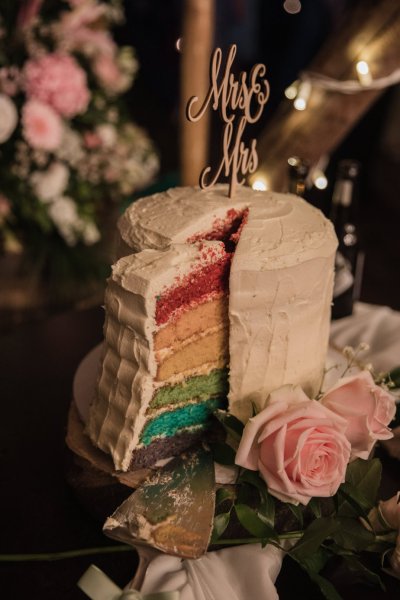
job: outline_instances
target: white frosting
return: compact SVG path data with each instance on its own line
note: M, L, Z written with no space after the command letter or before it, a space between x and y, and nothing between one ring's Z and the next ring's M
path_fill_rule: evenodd
M264 202L266 197L265 192L257 192L248 187L238 187L237 191L233 200L228 197L227 186L217 185L211 188L203 190L199 188L189 187L179 187L148 197L143 198L135 202L128 208L120 219L118 225L121 237L124 243L120 249L122 255L132 251L136 252L146 248L153 248L162 249L173 243L184 243L197 234L210 231L216 221L225 220L227 213L231 208L241 212L252 203L260 201Z
M330 306L332 297L333 275L333 264L337 241L331 224L321 213L299 198L289 195L276 195L264 204L251 207L232 262L230 277L229 315L230 319L230 391L229 396L230 410L244 422L252 415L252 403L261 408L270 391L287 383L300 384L308 394L315 394L320 387L328 343Z
M217 220L224 220L230 209L242 211L249 206L248 218L243 227L231 267L229 306L230 329L229 340L230 362L230 410L245 421L251 412L251 401L260 407L269 392L285 383L301 384L309 394L318 391L323 371L327 347L333 279L333 264L337 241L330 223L319 211L294 195L258 192L245 187L239 188L234 201L227 198L227 186L217 186L213 189L179 188L136 201L119 222L121 236L130 249L140 253L121 259L116 263L106 295L107 318L105 328L106 350L97 399L93 407L89 430L93 442L112 454L117 469L127 469L145 419L145 413L157 384L154 380L156 365L153 346L153 334L156 328L154 319L156 296L172 285L176 278L189 273L198 261L209 261L210 257L196 245L183 243L199 233L209 232ZM224 253L220 242L204 242L217 249L216 260Z

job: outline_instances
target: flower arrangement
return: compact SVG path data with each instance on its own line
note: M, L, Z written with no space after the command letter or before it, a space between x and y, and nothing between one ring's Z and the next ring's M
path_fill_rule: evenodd
M4 1L0 10L0 247L5 252L21 252L25 249L36 263L46 264L61 252L66 264L75 255L81 273L83 261L102 236L101 221L113 205L117 206L133 193L150 182L158 168L158 160L148 136L130 120L121 96L131 85L138 66L131 47L117 47L109 29L124 18L119 0L106 1L98 0L24 0L20 2Z
M233 485L224 485L217 489L216 500L217 507L211 543L214 547L248 543L272 544L282 549L307 572L325 597L331 600L340 598L331 582L321 574L331 561L341 559L353 575L383 587L377 571L387 561L390 572L400 578L400 492L389 500L376 503L381 473L380 459L370 457L377 441L389 439L394 436L389 426L396 416L396 402L389 388L400 387L400 382L389 375L372 376L369 369L350 375L346 371L336 384L315 399L308 398L300 387L287 385L271 393L262 408L244 425L232 415L220 410L217 414L227 433L226 441L212 444L213 459L234 472ZM363 555L381 557L372 571L362 560ZM350 367L358 352L346 347Z

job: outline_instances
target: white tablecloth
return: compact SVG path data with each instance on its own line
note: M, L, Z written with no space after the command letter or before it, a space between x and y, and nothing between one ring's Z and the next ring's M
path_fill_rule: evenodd
M208 553L202 558L195 560L184 560L174 557L162 555L153 560L147 571L142 588L142 593L176 590L181 591L181 600L245 600L263 598L270 600L278 598L274 584L281 568L283 553L270 545L263 549L260 545L246 545ZM400 365L400 314L388 308L362 304L357 304L352 316L333 322L331 329L331 344L340 349L348 345L355 347L362 342L367 342L370 346L370 351L362 354L363 362L371 362L376 371L386 371Z

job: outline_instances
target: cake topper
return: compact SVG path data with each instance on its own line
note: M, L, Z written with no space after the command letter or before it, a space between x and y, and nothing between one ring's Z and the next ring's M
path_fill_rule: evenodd
M264 77L266 70L265 65L259 63L253 66L249 76L242 70L237 79L231 71L237 49L236 45L231 45L228 54L223 72L221 72L222 58L222 52L221 48L216 48L211 56L210 67L210 87L202 104L196 113L195 106L200 100L197 96L190 97L186 109L186 116L190 122L198 122L202 117L210 104L213 110L219 110L224 125L222 141L223 145L223 155L220 163L213 174L212 166L205 167L201 172L199 182L201 188L206 188L215 184L222 173L229 179L229 197L233 197L237 183L242 184L246 174L255 172L258 165L258 159L256 147L256 139L252 139L248 147L242 139L246 125L255 123L261 116L263 109L269 98L269 83Z

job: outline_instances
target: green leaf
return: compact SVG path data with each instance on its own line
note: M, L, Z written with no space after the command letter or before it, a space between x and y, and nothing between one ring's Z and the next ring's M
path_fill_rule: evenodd
M226 529L229 523L230 517L230 512L229 512L219 514L214 517L214 524L210 542L211 544L215 543L219 539Z
M242 470L238 479L238 483L243 484L247 484L254 487L258 490L260 497L260 504L257 511L261 520L268 525L273 528L275 520L275 503L273 497L269 494L266 482L261 478L257 472L246 469Z
M272 528L262 521L254 510L245 504L236 504L235 507L236 513L239 521L245 529L254 536L258 538L270 539L274 539L278 541L277 535Z
M311 571L317 573L319 573L325 566L329 559L331 555L325 548L320 548L310 556L302 559L300 564L307 569L307 572Z
M386 591L385 587L381 579L378 574L370 570L364 565L353 555L351 556L343 556L347 567L350 571L357 579L357 580L369 583L375 586L379 587L384 591Z
M269 495L266 482L259 476L258 472L246 469L242 469L240 474L238 478L238 484L246 483L254 487L260 492L260 497L263 501Z
M319 574L319 566L325 564L327 556L324 552L317 551L315 561L310 557L305 560L292 555L291 556L309 576L312 582L317 585L322 595L328 600L342 600L341 596L338 593L333 585L326 579Z
M233 501L235 497L235 493L233 489L225 488L221 487L223 488L218 488L216 492L216 506L220 505L222 503L227 500L229 500Z
M240 440L243 434L244 424L238 419L234 415L230 414L225 411L221 410L217 410L214 414L224 427L226 431L230 433L235 438Z
M236 500L238 504L245 504L250 505L254 504L255 497L254 496L254 488L246 483L243 483L238 486L237 491L237 500Z
M213 455L214 461L220 464L230 466L235 466L235 458L236 454L232 447L225 443L221 442L210 443L210 448Z
M292 504L293 503L288 503L287 506L291 511L299 523L301 529L303 526L303 510L301 506Z
M303 560L304 558L308 557L318 550L323 541L332 535L340 526L339 522L335 519L331 517L324 517L314 520L305 531L303 537L299 540L291 551L290 554L299 560Z
M312 498L308 504L308 507L312 512L316 518L320 518L322 515L321 502L319 498Z
M340 525L339 529L332 534L332 537L338 545L346 549L358 552L366 549L369 545L373 543L375 539L375 535L364 527L359 521L351 518L337 518Z
M318 587L323 596L328 600L343 600L339 594L336 590L332 583L317 573L316 573L305 568L310 578Z
M373 459L369 460L357 459L348 465L346 473L346 482L350 484L357 489L360 495L362 495L369 504L371 509L375 505L381 477L382 467L379 459Z
M269 526L273 528L275 524L275 503L271 495L267 494L261 503L259 507L257 512L260 519Z
M348 482L345 482L340 486L338 491L339 501L338 512L340 516L350 516L354 515L368 519L368 513L372 507L370 503L358 489Z

